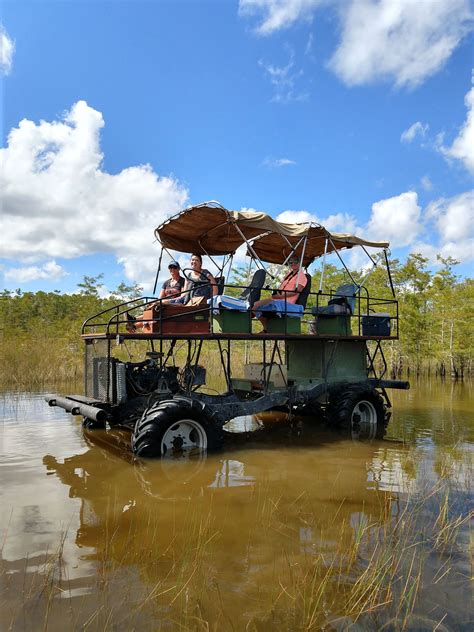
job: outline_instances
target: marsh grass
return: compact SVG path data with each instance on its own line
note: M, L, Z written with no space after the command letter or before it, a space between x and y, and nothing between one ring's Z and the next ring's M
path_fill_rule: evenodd
M151 502L148 512L119 511L115 502L109 498L98 525L82 526L86 558L95 564L95 574L71 580L64 554L65 543L78 538L71 528L61 534L55 551L45 554L42 560L25 560L22 568L13 569L3 561L1 579L3 587L2 623L9 630L45 630L68 629L95 630L248 630L258 632L273 630L347 630L359 623L369 629L410 630L415 616L425 615L423 601L428 591L443 589L455 571L455 554L464 553L459 535L468 531L473 512L457 514L453 509L448 484L439 484L423 493L397 501L398 513L390 499L355 524L343 501L328 524L323 526L304 493L292 499L256 492L253 501L253 528L240 527L216 512L211 498L193 497L179 503L170 499L173 520L169 522ZM439 611L430 620L433 629L443 630L447 613ZM300 529L312 529L312 538L302 539ZM439 560L434 575L426 561ZM438 517L431 521L426 513L427 504ZM237 556L231 544L238 538Z
M24 336L17 338L4 338L1 343L0 378L0 384L10 388L18 388L26 385L28 388L37 387L54 382L68 382L83 380L83 345L80 339L75 340L69 337L63 337L56 339L39 336Z
M35 336L25 334L20 337L4 337L1 341L0 370L0 384L6 388L36 388L56 382L64 383L82 382L84 378L84 345L79 335L71 332L56 338L39 333ZM204 342L198 364L205 366L207 373L207 388L220 392L226 388L222 365L216 343ZM150 344L145 341L126 341L121 345L112 347L113 355L121 360L137 362L145 359L145 352L151 350ZM253 361L260 361L261 352L260 347L252 343L232 342L232 370L237 371L236 375L242 374L243 370L238 371L248 359L252 348ZM185 365L187 350L187 342L177 343L171 362L181 367ZM165 343L164 349L165 355L169 344Z

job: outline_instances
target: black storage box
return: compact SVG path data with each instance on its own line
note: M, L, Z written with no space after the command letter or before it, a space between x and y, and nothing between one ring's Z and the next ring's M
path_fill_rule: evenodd
M377 313L367 316L362 316L362 335L367 336L390 336L390 318L389 314L381 313Z

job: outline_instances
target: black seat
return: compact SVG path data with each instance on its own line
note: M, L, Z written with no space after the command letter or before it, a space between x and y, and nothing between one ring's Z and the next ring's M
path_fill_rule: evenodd
M222 295L224 290L225 282L225 276L216 276L215 279L217 285L218 291L218 295Z
M296 302L297 305L302 305L305 310L306 306L311 289L312 279L311 275L309 273L305 273L305 274L307 281L306 285L300 293Z
M355 310L357 295L360 290L359 286L355 284L345 284L338 287L334 294L332 299L329 301L327 306L323 306L313 307L312 312L315 315L321 314L332 315L343 315L345 314L351 316Z
M358 285L352 283L350 284L345 284L338 287L335 293L333 298L328 302L328 305L341 305L347 309L351 315L354 313L355 309L357 295L360 289Z
M261 294L261 290L264 284L266 275L266 271L263 269L257 269L254 273L252 278L248 286L241 294L239 298L249 302L250 308L252 307L256 301L260 299Z

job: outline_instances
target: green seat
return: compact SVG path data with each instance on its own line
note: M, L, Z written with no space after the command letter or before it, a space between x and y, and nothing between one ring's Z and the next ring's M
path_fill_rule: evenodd
M301 319L297 317L283 316L279 317L275 316L266 320L266 333L280 333L297 334L301 333Z

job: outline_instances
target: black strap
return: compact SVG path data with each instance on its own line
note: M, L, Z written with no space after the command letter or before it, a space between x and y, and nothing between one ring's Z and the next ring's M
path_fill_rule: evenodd
M293 276L297 275L299 271L298 272L294 272L292 269L283 279L280 284L280 287L288 280L292 278Z

